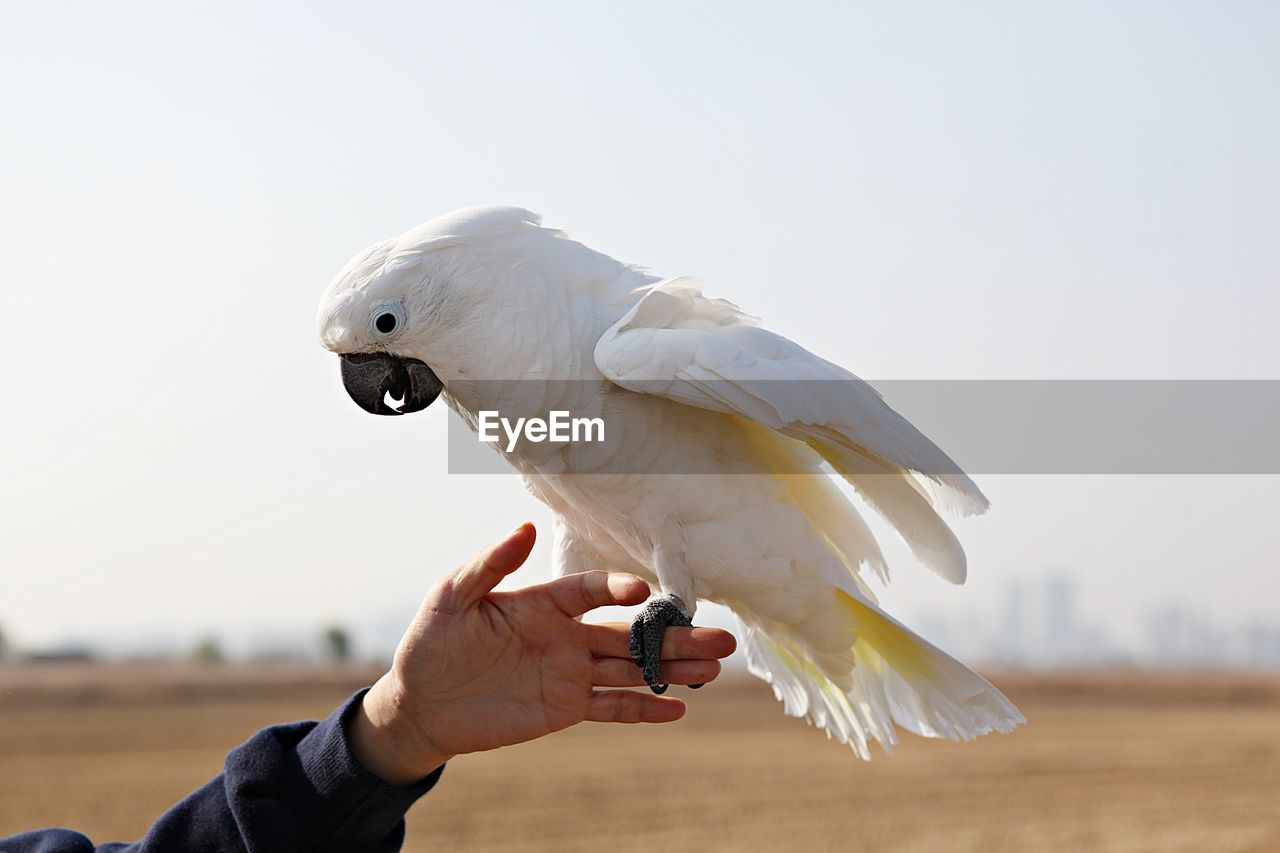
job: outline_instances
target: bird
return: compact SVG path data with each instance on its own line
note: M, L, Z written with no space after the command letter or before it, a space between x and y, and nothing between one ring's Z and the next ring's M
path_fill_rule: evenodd
M788 715L801 717L868 760L873 742L889 753L899 744L898 728L926 737L966 740L1020 726L1026 719L1000 689L881 609L868 579L889 580L884 556L860 509L836 482L840 478L905 541L915 559L948 582L962 584L968 572L964 550L940 513L981 514L990 504L971 478L864 380L769 329L728 300L706 296L697 277L663 278L583 245L524 208L482 205L445 214L357 253L327 286L318 311L318 333L323 346L339 356L341 381L352 400L369 413L394 416L423 410L439 397L472 429L491 413L531 418L563 411L604 423L597 441L554 441L525 436L493 445L553 514L553 572L558 576L602 568L633 573L658 590L631 623L631 653L649 688L662 693L661 644L667 626L692 624L700 601L718 602L737 614L748 671L768 683Z

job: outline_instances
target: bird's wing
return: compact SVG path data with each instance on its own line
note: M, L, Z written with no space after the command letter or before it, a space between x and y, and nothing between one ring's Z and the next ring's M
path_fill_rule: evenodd
M657 283L599 339L594 351L596 365L606 378L622 387L708 410L744 416L808 444L853 484L860 494L898 530L920 560L951 582L962 583L966 573L963 550L934 509L943 506L968 514L984 512L989 502L970 478L937 446L887 404L875 389L848 371L813 354L788 339L765 329L731 302L703 296L698 279L683 276Z

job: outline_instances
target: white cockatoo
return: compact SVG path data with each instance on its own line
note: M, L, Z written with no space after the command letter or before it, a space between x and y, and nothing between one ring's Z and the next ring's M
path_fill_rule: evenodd
M965 553L935 508L978 513L989 504L977 487L943 452L851 373L761 326L729 302L704 296L695 278L662 279L583 246L522 208L476 207L444 215L358 253L327 287L317 325L324 346L341 356L342 378L351 397L370 413L399 414L426 408L438 395L474 429L482 411L543 416L556 410L603 420L603 441L524 441L494 444L555 515L555 572L560 575L601 568L634 573L662 590L633 623L632 653L654 691L664 690L658 660L665 626L690 624L699 600L723 603L740 618L749 670L770 684L789 714L805 717L867 759L872 739L888 750L898 742L894 723L920 735L960 740L1014 728L1025 719L1003 694L977 674L881 611L861 572L887 577L881 552L861 515L826 472L829 464L902 536L918 560L953 584L966 579Z

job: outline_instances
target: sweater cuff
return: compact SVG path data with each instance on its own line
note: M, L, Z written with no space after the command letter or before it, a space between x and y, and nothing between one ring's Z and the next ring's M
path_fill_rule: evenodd
M332 849L344 849L344 842L353 846L360 842L383 838L396 831L406 812L421 797L431 790L443 772L443 765L417 783L401 786L388 783L364 767L352 751L346 732L346 724L369 688L364 688L356 693L298 742L297 751L303 773L330 810L326 846Z

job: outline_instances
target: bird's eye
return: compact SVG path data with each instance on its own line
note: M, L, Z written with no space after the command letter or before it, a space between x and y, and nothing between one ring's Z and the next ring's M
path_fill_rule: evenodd
M371 307L368 317L368 328L370 333L379 336L388 336L399 333L405 326L406 312L403 302L398 300L385 300Z

